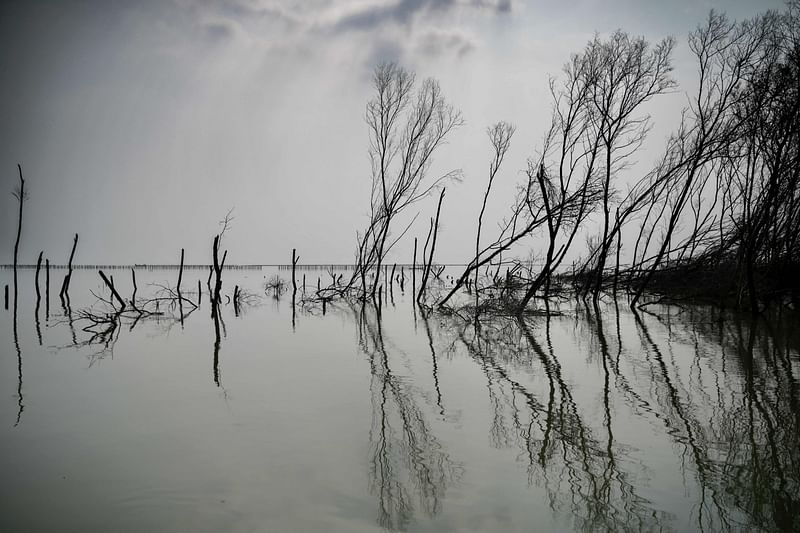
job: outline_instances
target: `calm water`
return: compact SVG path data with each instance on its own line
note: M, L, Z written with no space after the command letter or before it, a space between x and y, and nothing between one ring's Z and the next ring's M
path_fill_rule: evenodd
M800 329L796 316L755 320L706 308L654 306L637 315L608 303L597 309L569 302L553 318L529 317L525 323L506 317L415 316L408 297L396 292L382 313L338 305L292 317L290 295L278 300L265 296L235 314L232 305L225 305L219 346L207 299L183 323L165 319L123 324L106 345L91 342L87 323L68 320L54 296L64 271L54 271L49 320L43 302L37 327L32 271L22 272L17 352L10 311L0 311L0 531L721 531L798 530L800 501ZM89 289L102 293L96 272L76 272L71 292L73 313L94 301ZM233 271L224 277L226 294L237 284L263 296L261 285L274 271ZM139 272L139 295L153 291L147 282L174 282L175 272ZM126 298L131 294L129 275L116 270L117 285ZM188 288L206 273L192 270L183 277ZM0 283L11 283L11 271L0 271ZM316 273L306 272L309 285L316 285Z

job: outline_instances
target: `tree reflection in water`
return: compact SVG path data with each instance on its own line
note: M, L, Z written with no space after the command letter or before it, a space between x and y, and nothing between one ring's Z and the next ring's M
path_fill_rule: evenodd
M492 448L514 450L525 482L540 489L554 515L575 530L608 531L800 531L800 495L800 335L796 316L766 315L755 318L708 307L647 306L646 311L633 312L625 305L576 302L546 315L509 316L500 314L436 313L416 310L413 327L393 331L405 310L391 308L392 321L383 321L379 307L369 306L351 310L359 345L369 364L370 422L368 472L370 490L377 501L378 525L392 531L406 530L420 517L447 519L448 491L471 470L486 466L465 460L452 435L476 436L458 413L465 413L463 398L480 398L476 416L489 416L477 426ZM103 354L112 348L123 324L119 318L80 330L89 340L77 341L74 323L90 316L64 307L64 320L75 346L99 346ZM214 383L221 387L220 352L226 333L222 314L212 305ZM15 319L13 330L18 365L16 423L23 419L22 352ZM453 365L443 363L445 357L467 363L458 367L480 381L473 391L474 381L456 381L462 395L454 394ZM157 316L151 324L164 333L179 318ZM413 341L417 358L395 345ZM420 364L430 376L414 374ZM691 501L684 510L674 502ZM124 323L132 331L138 320Z
M440 513L448 486L460 478L462 467L451 459L433 431L420 402L425 401L421 391L395 373L384 336L380 310L364 307L357 314L359 345L369 359L371 375L370 386L372 413L372 421L370 433L370 489L378 498L378 521L380 526L392 531L405 529L415 513L414 496L425 515L434 516ZM437 396L437 403L441 409L441 397Z
M697 507L698 526L705 529L738 530L742 528L782 531L800 531L800 517L791 510L800 506L800 416L796 375L798 368L798 333L792 326L792 317L776 316L747 317L713 309L687 308L676 313L670 309L661 320L669 328L669 340L695 341L687 386L671 385L662 352L641 316L636 317L644 341L650 344L660 382L668 391L661 398L674 414L681 416L684 443L690 452L701 490L701 497Z
M685 493L695 502L688 512L693 529L704 531L737 531L742 530L791 531L800 529L800 521L793 512L800 493L800 412L798 384L798 333L791 330L791 317L763 317L753 320L711 308L652 307L648 312L632 312L624 305L601 305L580 302L557 317L447 314L431 321L423 312L418 318L433 356L433 395L442 413L441 367L436 364L436 346L468 356L484 375L490 419L488 431L491 447L517 449L520 462L525 465L529 484L543 487L553 513L568 519L575 530L642 531L680 529L679 519L648 498L657 471L648 466L648 453L631 442L630 420L642 420L676 452ZM434 435L419 403L425 395L393 372L379 312L362 310L358 315L360 345L371 361L373 421L370 439L372 454L370 477L379 502L380 525L391 530L406 528L413 516L415 495L426 515L434 515L440 511L448 484L458 477L461 466L453 462ZM585 366L575 374L575 359L585 357Z
M561 364L553 349L549 320L543 318L533 323L528 319L504 316L484 316L477 320L462 321L458 336L468 353L479 365L486 375L492 409L494 413L490 434L493 444L506 443L517 446L527 468L529 483L544 486L551 507L556 514L571 516L577 530L592 530L635 531L658 529L665 518L635 491L635 473L625 471L616 454L607 381L603 396L604 432L597 432L586 420L563 373ZM547 386L544 394L533 391L514 374L545 375ZM608 372L608 354L601 326L598 330L603 369ZM510 436L498 440L497 435Z

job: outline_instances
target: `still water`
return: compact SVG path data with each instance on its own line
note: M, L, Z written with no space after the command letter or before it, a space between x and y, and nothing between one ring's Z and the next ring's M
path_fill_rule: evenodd
M524 321L502 316L423 315L397 287L381 313L340 304L292 315L291 294L278 299L263 294L263 284L275 270L226 272L223 291L229 295L237 284L255 296L236 313L232 305L223 306L220 342L216 337L207 296L183 322L166 318L123 322L107 344L96 338L76 311L95 302L91 292L107 295L95 271L77 271L72 278L71 321L56 297L64 271L54 271L49 318L42 302L37 321L33 271L21 272L16 344L11 311L0 311L0 531L791 531L800 529L800 322L788 313L755 319L706 307L653 306L635 315L624 305L563 302L553 317L529 316ZM156 290L147 283L174 283L175 271L137 272L140 295ZM115 271L117 289L127 298L132 290L128 273ZM194 287L204 271L187 271L183 286ZM324 272L306 272L309 286L327 277ZM0 271L0 284L11 283L11 271Z

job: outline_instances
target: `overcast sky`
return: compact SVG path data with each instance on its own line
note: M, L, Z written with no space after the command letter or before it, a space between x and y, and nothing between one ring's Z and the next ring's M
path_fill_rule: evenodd
M449 186L442 210L443 225L437 260L462 263L470 252L490 152L484 129L500 119L515 123L518 130L487 215L489 229L500 215L546 128L549 114L548 75L558 75L562 64L597 32L604 34L619 28L655 41L671 34L678 39L674 73L682 91L690 89L694 66L686 46L686 36L714 8L740 19L783 4L779 1L669 1L655 0L526 2L522 0L380 0L60 1L48 2L3 0L0 4L0 195L0 262L11 262L17 209L11 193L17 182L16 163L22 163L29 191L19 260L34 263L40 249L54 262L66 262L73 233L81 233L77 263L176 262L183 246L189 263L207 263L218 221L233 207L235 219L227 239L230 263L286 263L296 246L303 262L352 262L356 231L365 224L369 195L369 166L364 108L371 95L370 72L379 61L394 60L422 77L437 77L447 97L467 119L437 158L432 172L463 169L465 181ZM674 123L686 96L679 92L662 98L650 110L657 124L640 164L646 165ZM423 238L436 199L418 205L423 214L413 233ZM398 248L393 261L411 261L411 245Z

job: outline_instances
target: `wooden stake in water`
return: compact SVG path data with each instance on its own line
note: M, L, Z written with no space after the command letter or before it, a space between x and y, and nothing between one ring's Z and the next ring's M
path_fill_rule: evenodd
M412 294L416 295L416 268L417 246L417 239L415 236L414 243L414 250L412 266ZM413 303L413 298L412 301Z
M138 289L135 275L135 271L133 267L131 269L132 282L133 286L133 290L131 298L131 304L136 310L136 294Z
M297 291L296 274L296 266L299 258L296 253L296 249L293 249L292 254L292 272L293 294L293 299L295 296Z
M179 272L178 276L177 289L178 294L180 295L181 289L182 276L184 264L184 250L182 247L181 251L181 255Z
M50 300L49 296L50 290L49 292L50 286L50 264L49 257L46 261L46 285L45 290L46 296L45 294L46 304L46 318L50 319L49 318L49 304Z
M38 311L39 304L41 297L39 282L39 278L42 260L43 252L41 250L37 260L36 272L35 275L35 279L36 299L37 303L36 305Z

